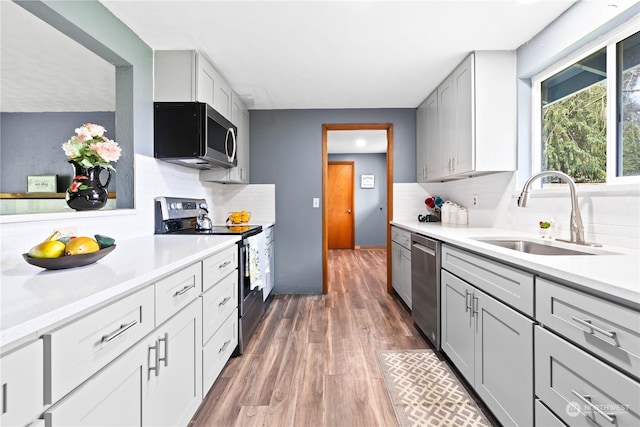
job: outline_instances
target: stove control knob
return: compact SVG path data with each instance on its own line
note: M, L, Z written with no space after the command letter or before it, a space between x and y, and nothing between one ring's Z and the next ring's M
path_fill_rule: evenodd
M180 202L178 202L176 208L176 209L181 210L182 208L182 203Z
M169 209L175 210L177 206L177 204L175 203L170 203L169 207L171 208Z

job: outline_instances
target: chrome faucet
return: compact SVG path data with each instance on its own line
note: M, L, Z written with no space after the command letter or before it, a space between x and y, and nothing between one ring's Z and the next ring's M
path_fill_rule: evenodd
M550 176L558 177L565 181L568 185L570 190L571 204L570 227L570 238L569 242L583 245L602 246L598 244L585 242L584 237L584 227L578 204L576 185L572 178L563 172L550 170L552 171L543 171L533 175L526 182L518 199L518 207L526 207L528 200L530 187L533 181L539 178Z

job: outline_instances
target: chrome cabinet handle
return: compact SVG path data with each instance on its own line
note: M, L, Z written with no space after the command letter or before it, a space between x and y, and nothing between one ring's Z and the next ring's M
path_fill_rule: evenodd
M600 333L611 339L615 338L617 332L613 331L608 331L601 328L592 324L590 319L581 319L574 316L572 316L572 320L592 330Z
M582 395L576 391L572 389L571 392L580 400L591 409L607 420L609 423L613 424L615 423L616 415L614 414L608 414L603 411L591 402L591 396L587 395Z
M120 328L112 333L107 335L102 336L102 343L106 343L116 338L122 334L129 329L136 325L138 322L137 320L133 320L133 321L127 324L122 324Z
M184 294L190 290L191 289L196 287L195 283L190 285L184 287L184 288L179 291L176 291L174 295L174 297L176 296L180 296Z
M473 302L473 309L472 316L477 316L478 312L478 304L479 298L475 296L472 296Z
M228 346L230 344L231 340L227 340L219 350L219 354L224 352Z
M231 297L227 297L221 301L218 305L220 307L224 306L230 299L231 301Z
M2 412L0 413L4 414L7 413L8 409L8 399L7 395L8 391L8 385L9 384L5 383L2 386Z
M158 340L156 340L154 345L150 345L148 349L148 379L150 379L151 375L151 371L155 371L155 376L159 376L159 344ZM155 358L154 363L155 361L155 366L150 365L152 361L151 358L151 351L154 350Z
M231 261L228 261L224 262L225 263L219 265L218 268L218 269L222 269L226 267L230 264L231 264Z
M164 366L167 367L168 365L168 348L169 342L168 333L165 333L164 337L158 339L158 347L160 342L164 342L164 357L158 357L157 359L158 363L162 361L163 363L164 361ZM159 354L159 347L158 349L158 356Z
M465 312L467 312L470 310L471 306L471 305L469 302L469 296L472 294L467 290L465 290Z

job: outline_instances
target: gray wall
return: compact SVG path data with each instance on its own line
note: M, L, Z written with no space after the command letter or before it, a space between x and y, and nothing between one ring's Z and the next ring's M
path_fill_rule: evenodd
M105 127L107 131L105 136L118 142L115 132L115 112L44 112L42 113L0 113L0 139L2 146L3 155L0 159L0 193L27 192L27 175L58 175L58 192L64 192L71 182L73 170L67 161L61 145L74 135L74 130L86 123L96 123ZM116 183L114 179L109 186L109 191L116 191ZM112 164L117 168L118 162Z
M386 153L376 153L374 154L329 154L328 161L354 161L354 194L355 204L354 208L355 242L355 246L386 246L387 195L386 170ZM374 175L374 189L360 187L360 180L362 174Z
M322 180L322 125L342 123L394 123L394 182L416 182L415 145L415 109L361 109L354 110L250 110L251 152L251 182L256 184L271 183L276 185L276 237L275 241L276 261L275 293L317 294L322 292L322 209L312 208L313 197L321 198Z

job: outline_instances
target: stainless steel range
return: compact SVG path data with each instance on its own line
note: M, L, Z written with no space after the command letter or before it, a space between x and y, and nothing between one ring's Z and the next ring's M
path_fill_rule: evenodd
M251 281L249 256L250 250L250 237L262 233L262 226L258 225L226 226L213 226L208 216L208 206L205 199L196 199L169 197L156 197L155 202L155 234L180 235L238 235L242 238L238 243L238 257L239 263L238 274L239 292L238 311L239 315L238 348L234 354L238 355L243 354L246 347L257 326L262 319L265 312L265 306L263 301L262 288L253 287Z

